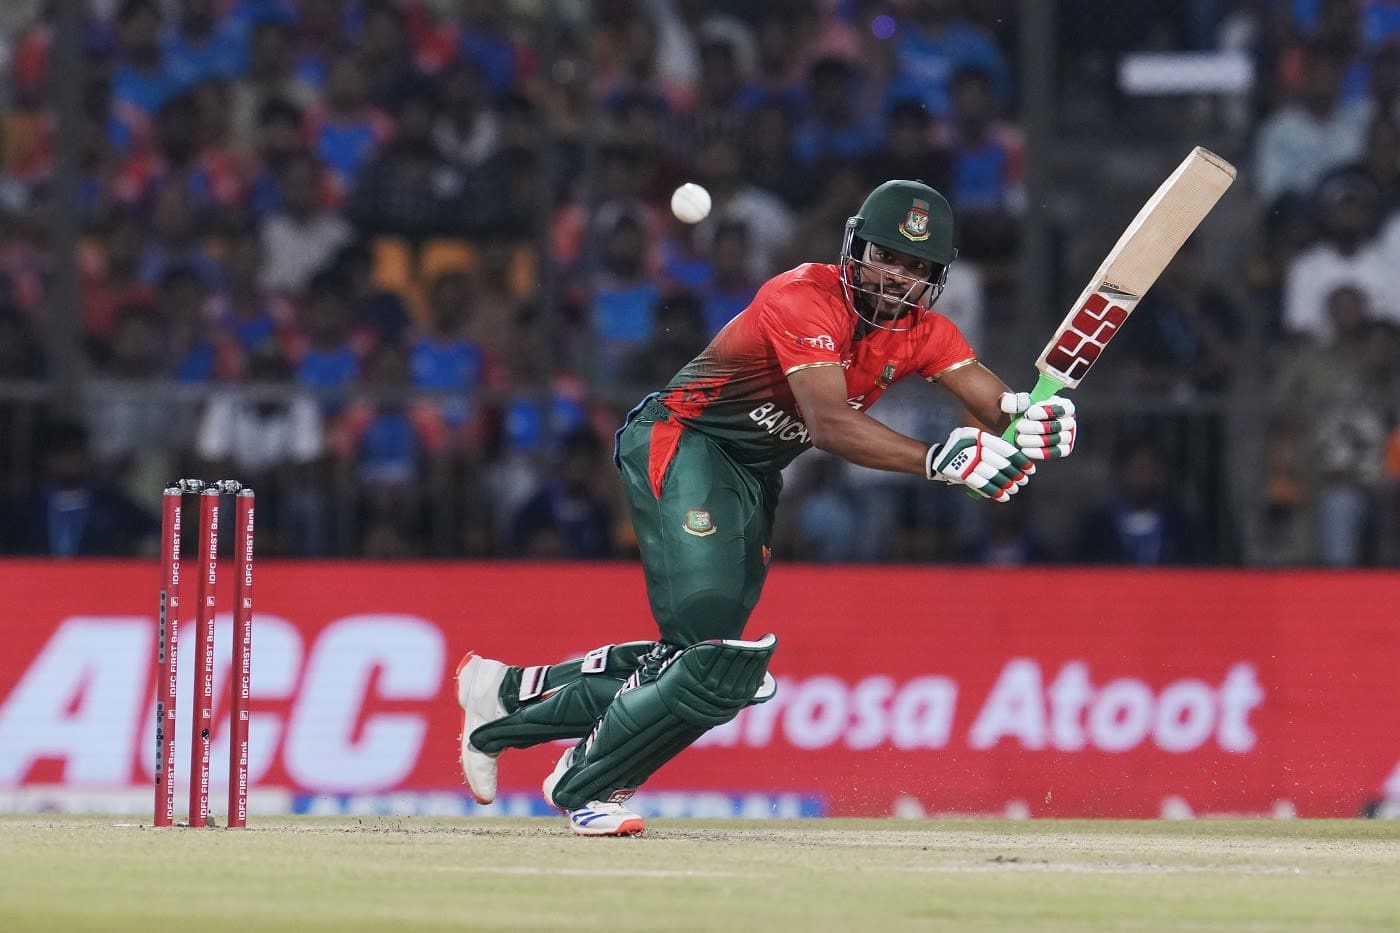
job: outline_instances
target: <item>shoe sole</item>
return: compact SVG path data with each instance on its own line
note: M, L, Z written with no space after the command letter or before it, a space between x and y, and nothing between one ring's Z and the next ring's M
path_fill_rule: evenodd
M469 712L463 695L470 696L470 683L464 683L462 675L471 662L477 657L474 652L469 651L458 664L455 675L457 687L457 698L462 711L462 722L459 740L459 756L458 760L463 780L475 802L481 805L489 805L495 800L494 796L486 797L477 793L472 787L466 770L465 759L468 753L469 735L468 726Z

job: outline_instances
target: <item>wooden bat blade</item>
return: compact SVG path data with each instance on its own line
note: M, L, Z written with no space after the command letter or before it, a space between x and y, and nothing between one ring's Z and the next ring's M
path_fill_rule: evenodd
M1066 388L1076 387L1105 347L1188 238L1196 230L1234 180L1236 172L1230 163L1204 148L1196 147L1159 187L1122 234L1046 346L1036 364L1041 373Z

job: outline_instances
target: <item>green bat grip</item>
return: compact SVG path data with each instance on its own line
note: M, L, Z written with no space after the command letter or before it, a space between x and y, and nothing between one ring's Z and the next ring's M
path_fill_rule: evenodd
M1030 402L1035 404L1043 401L1066 389L1065 385L1049 374L1041 372L1037 381L1030 393ZM1014 430L1010 424L1002 436L1004 440L1014 443Z
M1030 393L1030 398L1032 405L1041 402L1061 392L1066 390L1066 386L1057 379L1045 372L1041 372L1037 381ZM1014 443L1014 418L1013 425L1009 425L1002 436L1004 440ZM971 489L964 490L968 496L975 499L984 498Z

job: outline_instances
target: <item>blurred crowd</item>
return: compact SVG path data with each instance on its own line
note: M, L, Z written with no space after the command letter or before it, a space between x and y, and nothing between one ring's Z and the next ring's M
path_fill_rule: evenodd
M1250 282L1266 299L1273 329L1270 378L1276 406L1267 453L1267 529L1281 562L1313 559L1335 567L1377 563L1379 541L1400 537L1400 429L1400 194L1400 2L1311 0L1291 4L1293 30L1271 44L1275 98L1257 126L1252 157L1252 182L1264 212ZM1287 24L1277 19L1263 24L1279 35Z
M1014 0L778 0L756 3L675 0L93 0L83 16L77 147L81 231L79 307L83 368L80 414L33 419L32 457L0 441L6 509L0 552L75 555L147 550L162 482L177 476L235 477L258 488L264 555L626 558L635 548L610 462L612 431L641 394L659 386L750 300L765 278L800 261L835 262L845 219L870 187L891 177L919 177L948 194L958 214L960 256L939 307L980 347L995 307L1014 296L1025 180ZM1393 268L1400 267L1400 110L1400 3L1378 0L1200 1L1183 5L1113 4L1119 26L1136 10L1134 41L1175 48L1246 48L1260 66L1245 170L1259 217L1247 282L1214 283L1193 244L1167 272L1113 352L1115 385L1164 398L1222 398L1243 369L1247 312L1269 309L1268 378L1278 401L1268 435L1267 516L1278 562L1375 563L1400 469L1395 417L1400 361ZM1047 542L1022 507L983 511L926 483L854 469L812 453L792 467L774 551L786 559L1188 563L1220 559L1201 531L1218 500L1182 494L1164 441L1123 435L1108 479L1072 532ZM0 161L0 382L42 381L58 133L56 3L5 3ZM965 417L934 389L900 383L872 414L916 436L930 437ZM671 190L688 179L707 186L716 207L700 225L680 225L666 208ZM1070 0L1065 15L1093 15L1093 0ZM1191 467L1225 472L1223 435L1215 462Z

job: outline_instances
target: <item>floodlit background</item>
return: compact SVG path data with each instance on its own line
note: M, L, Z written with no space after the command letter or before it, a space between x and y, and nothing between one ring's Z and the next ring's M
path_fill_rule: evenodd
M258 487L262 556L615 558L636 553L608 458L612 429L641 395L665 382L773 274L801 261L835 262L843 223L872 185L891 177L921 177L947 194L958 212L960 256L940 307L1012 386L1028 389L1043 341L1144 198L1194 144L1234 161L1241 177L1078 392L1084 434L1074 461L1042 470L1029 494L998 510L915 480L857 470L813 452L791 467L775 552L781 560L1391 566L1399 560L1400 224L1391 224L1400 191L1400 5L1390 0L777 0L761 3L684 0L210 0L47 3L11 0L0 9L0 434L0 552L34 555L150 554L161 483L178 475L234 475ZM901 383L872 414L928 440L964 417L935 387ZM692 229L665 210L671 189L689 179L709 187L716 210Z
M0 0L0 878L0 930L829 930L1372 930L1396 926L1400 856L1400 429L1400 0ZM940 306L1010 385L1029 390L1042 345L1149 192L1198 144L1238 165L1239 179L1076 392L1083 434L1073 460L1046 465L1008 508L808 452L789 469L768 584L746 632L777 634L776 695L703 736L628 801L650 824L637 842L576 839L540 789L565 745L548 743L502 755L498 799L480 806L463 787L454 671L468 649L517 665L551 664L605 644L657 637L609 452L621 415L672 375L778 270L837 259L843 224L872 186L894 176L924 178L956 206L960 253ZM174 818L187 815L195 718L196 509L186 499L181 602L161 604L157 533L162 484L181 476L236 477L257 487L247 832L152 831L160 620L180 622ZM226 539L215 615L211 811L225 826L230 737L233 552ZM900 382L872 412L905 433L935 441L965 417L936 387ZM669 194L686 180L708 187L716 210L693 229L671 218Z
M1077 391L1083 435L1073 460L1046 465L1008 508L808 452L788 470L769 583L747 632L776 632L778 696L712 733L651 780L632 804L653 816L1358 817L1400 814L1400 631L1393 607L1400 604L1400 222L1400 0L783 0L703 3L683 0L211 0L15 3L0 3L0 559L0 810L149 813L154 750L158 508L163 484L179 476L237 477L258 489L250 766L253 814L550 815L538 788L560 751L550 744L505 756L498 802L479 807L460 784L453 671L467 649L517 664L549 663L605 644L656 637L609 449L622 415L696 353L770 275L803 261L835 262L845 221L872 186L891 177L925 178L956 205L960 254L940 305L1009 384L1028 390L1042 345L1141 203L1196 144L1237 164L1240 177ZM935 441L966 416L935 386L908 379L872 412L908 434ZM224 794L232 542L226 532L215 667L214 795ZM672 219L668 196L685 180L708 187L716 209L695 228ZM192 664L180 673L177 796L183 811ZM193 658L193 573L185 573L183 656ZM195 553L195 509L185 509L185 555Z

